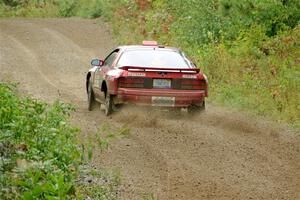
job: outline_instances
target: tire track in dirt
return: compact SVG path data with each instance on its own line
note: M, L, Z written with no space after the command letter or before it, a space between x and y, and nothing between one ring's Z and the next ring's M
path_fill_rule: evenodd
M275 124L261 123L249 117L244 117L238 113L230 112L238 117L234 118L226 117L226 111L221 111L225 113L208 112L190 119L185 119L186 115L181 119L173 119L168 116L160 120L155 112L153 116L140 116L135 112L131 114L129 108L124 115L116 114L115 119L128 124L144 134L141 138L151 144L152 148L157 151L164 151L169 158L175 160L180 168L180 174L185 174L179 176L173 175L172 187L170 195L166 198L159 196L162 199L225 199L229 198L240 199L275 199L281 196L285 196L285 199L298 199L299 192L292 193L289 188L294 188L295 192L299 186L299 146L299 137L296 132L290 131L271 126ZM223 117L222 124L217 120ZM155 124L156 128L151 128L151 124ZM252 120L253 124L247 122L247 120ZM174 174L179 170L174 169ZM176 187L181 184L182 182L182 187ZM216 118L217 123L212 119ZM151 123L144 123L145 120Z
M117 127L125 125L131 129L131 135L127 138L113 141L110 147L106 152L96 151L92 165L100 170L103 166L120 169L123 175L120 199L139 199L143 196L152 193L159 199L296 199L300 199L300 134L284 125L280 125L263 119L256 119L240 113L209 105L206 113L191 118L185 115L181 116L176 116L159 111L148 112L144 109L125 107L107 119L99 109L88 113L86 108L85 75L89 68L89 62L92 57L98 57L103 58L114 45L108 28L100 19L94 20L86 20L75 18L68 19L0 19L0 78L19 81L25 93L44 99L50 102L59 99L76 104L77 112L72 115L73 123L81 127L83 140L96 132L101 124L107 123Z
M183 164L173 155L169 155L168 152L162 151L159 149L154 145L146 140L140 138L138 134L134 134L130 136L146 150L148 155L149 155L153 158L155 158L151 161L154 162L159 166L163 166L156 169L156 171L159 175L160 183L160 189L163 194L163 195L159 197L162 199L172 199L173 192L169 192L177 189L179 185L187 181L184 174ZM184 195L185 194L181 194L182 199L186 199ZM156 195L160 192L156 191ZM140 194L143 195L143 193ZM174 180L177 179L176 181ZM176 183L175 185L173 184Z
M83 65L89 66L83 61L82 57L91 58L91 52L84 51L77 45L73 41L56 31L44 28L34 23L26 21L23 21L9 26L12 30L5 30L11 35L3 34L7 37L12 38L23 54L21 55L23 61L26 61L26 65L31 66L32 72L36 72L40 73L35 75L36 79L40 79L46 81L51 86L55 88L57 96L53 98L46 98L46 100L52 100L60 98L68 101L72 99L78 101L79 99L84 102L84 90L82 90L82 84L78 84L78 73L84 73L77 67L78 65L85 66ZM80 80L83 84L85 81L83 75ZM21 32L19 27L21 27L26 30ZM33 85L33 83L29 83L28 86ZM68 74L69 78L66 78L66 74ZM48 87L44 87L46 91Z

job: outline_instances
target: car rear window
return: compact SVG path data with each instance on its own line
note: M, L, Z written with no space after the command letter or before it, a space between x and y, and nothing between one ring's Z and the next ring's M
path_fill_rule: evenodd
M117 64L117 67L128 66L144 67L163 68L191 68L191 67L188 63L188 62L180 53L173 51L169 50L149 49L150 50L147 49L143 50L128 50L123 53L120 58Z

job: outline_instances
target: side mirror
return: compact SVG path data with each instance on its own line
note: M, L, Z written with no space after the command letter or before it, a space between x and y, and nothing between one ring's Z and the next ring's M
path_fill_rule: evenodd
M103 66L104 62L103 60L98 59L94 59L91 61L91 65L94 66Z

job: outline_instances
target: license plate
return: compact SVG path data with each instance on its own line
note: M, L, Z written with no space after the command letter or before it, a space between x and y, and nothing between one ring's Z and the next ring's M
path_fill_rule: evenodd
M153 82L153 87L156 88L171 88L171 80L169 79L154 79Z
M152 99L152 106L161 106L174 107L175 105L175 97L161 97L153 96Z

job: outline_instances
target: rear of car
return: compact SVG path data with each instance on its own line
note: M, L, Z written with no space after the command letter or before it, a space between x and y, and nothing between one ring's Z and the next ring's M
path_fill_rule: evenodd
M187 108L194 107L202 108L204 105L205 99L208 95L208 83L206 77L186 58L184 54L177 49L173 48L153 45L154 46L149 45L145 46L137 46L124 48L119 57L116 63L116 68L123 70L122 74L118 79L116 88L117 90L114 100L115 104L124 103L130 103L155 106Z

